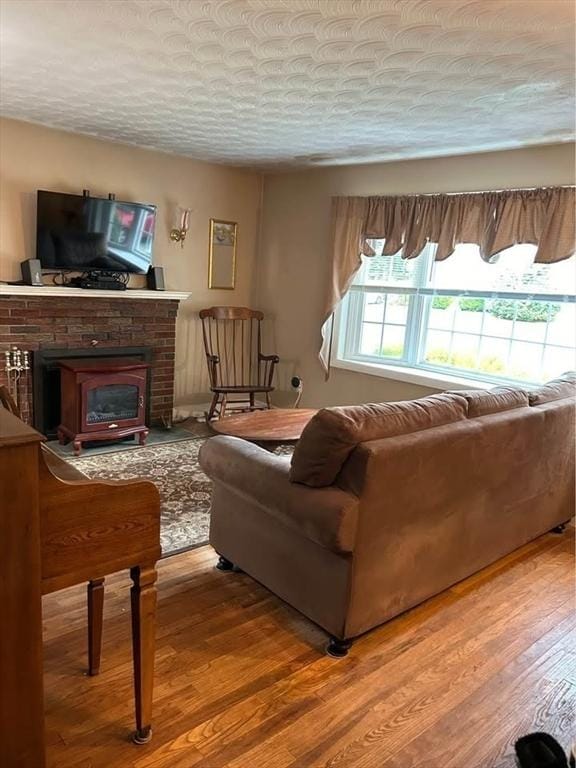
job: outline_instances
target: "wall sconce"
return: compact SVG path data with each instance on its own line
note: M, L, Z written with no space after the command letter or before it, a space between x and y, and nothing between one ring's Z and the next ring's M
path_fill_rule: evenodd
M174 228L171 229L170 234L170 239L175 242L180 242L182 249L187 234L190 214L192 209L178 207L177 211L177 215Z

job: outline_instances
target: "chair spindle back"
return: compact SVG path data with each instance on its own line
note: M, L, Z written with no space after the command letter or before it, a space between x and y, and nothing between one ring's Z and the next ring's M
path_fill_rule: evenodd
M263 313L243 307L213 307L199 312L202 323L204 343L211 387L235 387L260 386L266 383L269 363L261 358L261 323L263 319Z

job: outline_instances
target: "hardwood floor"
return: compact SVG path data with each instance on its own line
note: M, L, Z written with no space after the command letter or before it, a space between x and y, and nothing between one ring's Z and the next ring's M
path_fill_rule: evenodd
M562 535L547 534L500 562L357 641L347 659L335 660L322 655L325 634L243 574L217 572L213 550L206 547L162 561L159 566L158 636L153 741L141 747L131 744L132 710L128 575L107 580L101 675L95 678L85 677L85 590L76 587L44 598L46 711L49 768L438 768L513 768L512 742L523 733L546 729L567 747L573 732L573 713L576 700L576 622L573 609L574 527Z

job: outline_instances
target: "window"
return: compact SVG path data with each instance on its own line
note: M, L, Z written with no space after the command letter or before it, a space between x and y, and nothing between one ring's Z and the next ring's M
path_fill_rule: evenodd
M416 260L403 260L400 254L382 256L383 241L375 240L370 242L377 255L366 257L344 301L340 314L337 354L339 360L402 367L498 382L507 381L542 382L576 366L576 271L574 258L553 264L533 264L536 246L516 245L500 253L489 264L480 258L478 245L460 244L451 257L441 262L434 262L435 244L429 244Z

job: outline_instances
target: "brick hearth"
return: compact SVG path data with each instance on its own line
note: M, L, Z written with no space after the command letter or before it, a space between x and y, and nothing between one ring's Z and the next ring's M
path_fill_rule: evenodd
M71 348L102 349L123 346L146 346L152 349L151 374L151 396L150 411L152 424L158 424L172 412L174 395L175 325L179 300L132 299L127 297L115 298L68 296L64 297L47 295L40 297L0 294L0 383L8 383L3 364L3 352L15 344L21 349L30 351L49 348ZM21 408L26 421L32 423L32 382L31 373L21 378L20 393Z

